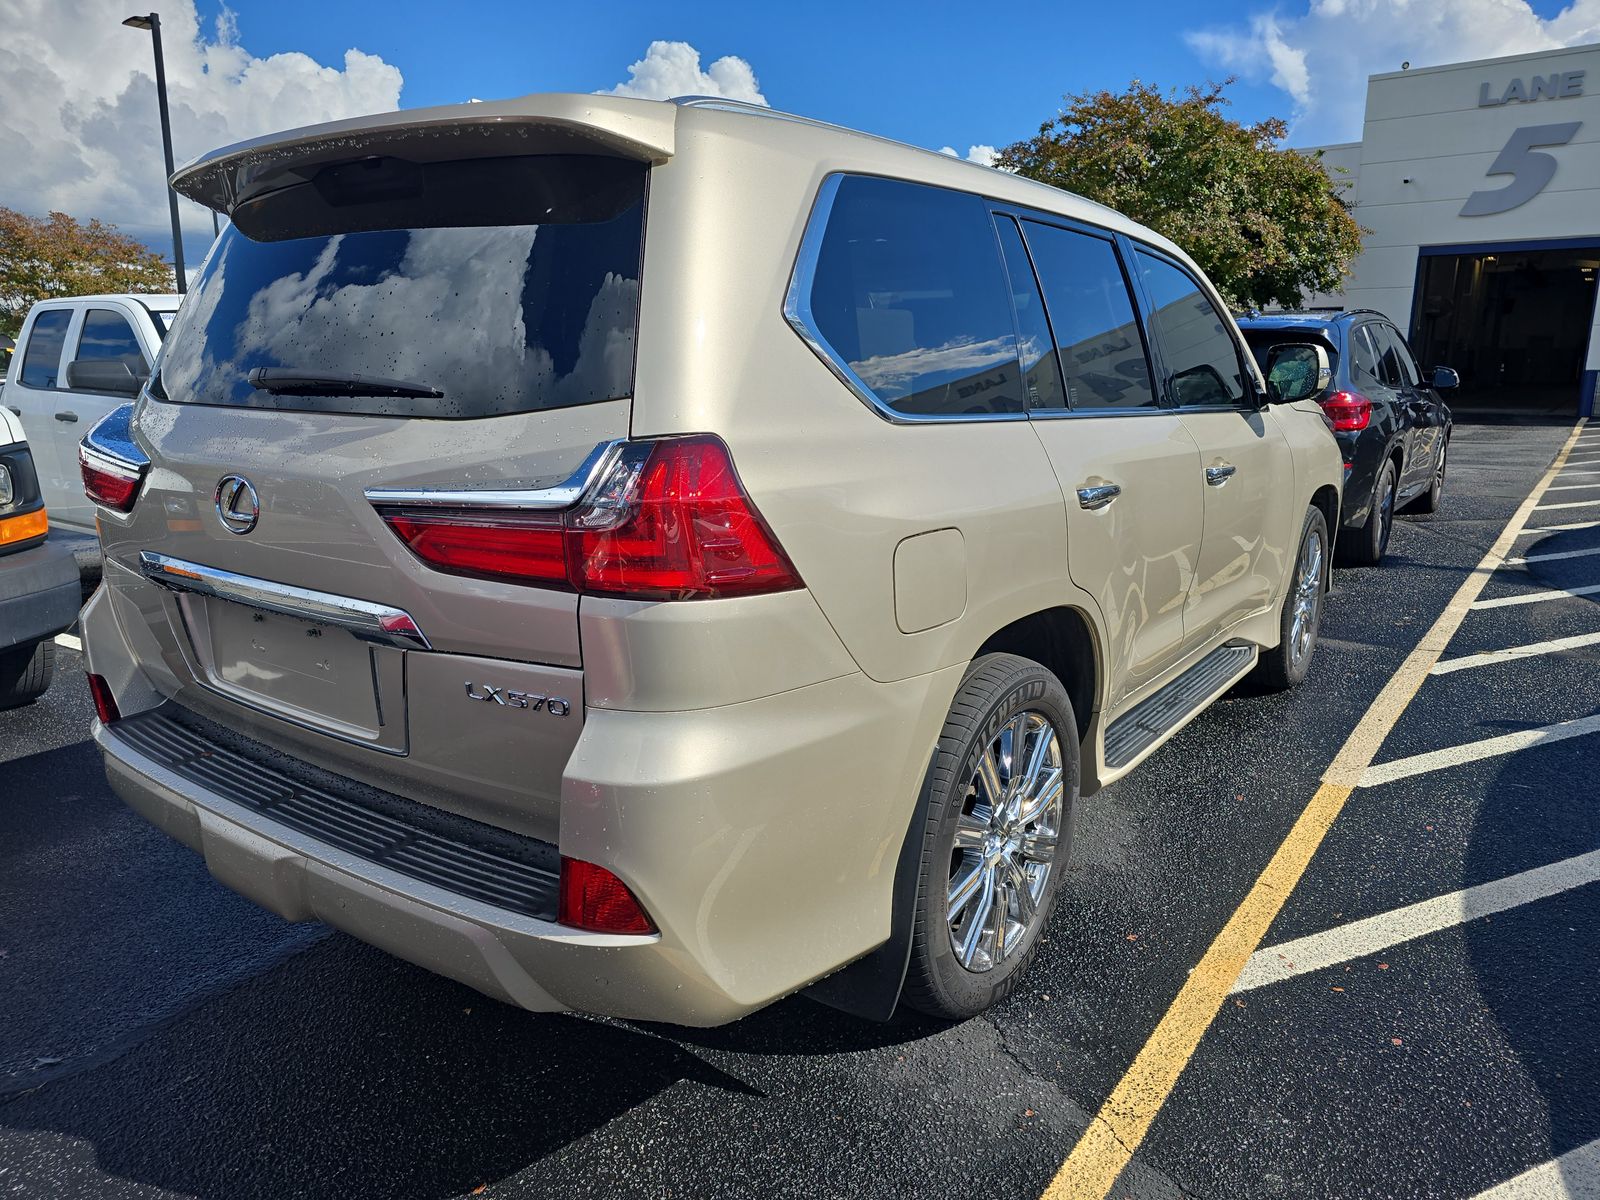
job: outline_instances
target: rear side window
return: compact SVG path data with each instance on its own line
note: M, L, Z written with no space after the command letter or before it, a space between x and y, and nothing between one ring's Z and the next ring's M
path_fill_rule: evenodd
M579 405L632 394L647 171L645 164L597 156L545 155L418 164L384 157L327 166L308 178L239 206L166 338L156 396L179 402L438 418L474 418Z
M1139 271L1150 300L1152 326L1168 376L1168 388L1179 407L1242 406L1245 399L1244 369L1235 340L1229 335L1222 316L1191 275L1169 261L1138 250Z
M36 314L25 348L20 380L25 387L44 389L57 387L61 356L72 315L71 309L53 309Z
M1069 401L1074 410L1155 408L1158 403L1131 296L1114 245L1108 240L1059 227L1027 221L1027 236L1039 271L1066 381Z
M1352 371L1357 382L1383 383L1380 365L1380 353L1372 336L1375 327L1369 325L1364 325L1357 328L1351 336L1352 350Z
M1010 295L987 205L974 195L886 179L848 176L839 179L805 298L805 308L791 317L892 413L946 417L1023 413L1024 405Z
M1419 377L1408 349L1398 333L1392 326L1378 324L1367 327L1375 336L1380 353L1380 367L1384 382L1396 387L1415 386L1418 382Z
M85 316L75 356L75 360L108 361L120 361L126 363L135 375L142 376L148 371L148 364L134 330L120 313L105 309L89 309Z
M1040 289L1017 223L1009 216L997 215L995 219L1008 276L1019 335L1019 351L1027 403L1031 409L1060 410L1066 407L1065 392Z

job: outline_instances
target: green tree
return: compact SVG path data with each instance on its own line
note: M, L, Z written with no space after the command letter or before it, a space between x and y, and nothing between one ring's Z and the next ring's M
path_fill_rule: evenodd
M1230 302L1244 308L1269 303L1296 306L1309 291L1338 291L1364 234L1318 160L1319 156L1281 148L1288 126L1277 118L1246 126L1223 115L1229 81L1168 96L1136 79L1125 92L1084 93L1065 97L1062 114L1041 125L1038 136L1003 148L996 165L1102 203L1164 234L1188 252Z
M29 309L35 302L47 298L107 292L171 292L176 280L168 261L112 226L93 219L84 224L63 213L53 212L42 220L0 206L0 334L15 338Z

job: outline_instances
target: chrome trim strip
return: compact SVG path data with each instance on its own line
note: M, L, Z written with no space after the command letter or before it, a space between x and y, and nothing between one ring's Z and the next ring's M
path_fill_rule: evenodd
M847 173L829 174L820 187L805 229L784 304L784 316L792 328L825 365L864 403L880 416L894 424L970 423L980 421L1024 421L1030 418L1028 412L981 414L907 414L886 406L855 372L814 330L815 323L810 304L810 291L832 208L840 185Z
M131 428L135 405L130 401L117 406L89 429L79 443L80 455L96 467L127 478L138 478L150 465L150 460L133 440Z
M430 643L410 615L403 610L386 605L283 584L193 563L150 551L140 553L140 570L145 577L169 589L230 601L277 614L346 629L361 639L407 649L431 649Z
M526 489L496 490L468 490L384 488L368 488L363 494L373 505L496 508L542 511L558 511L572 507L596 480L601 478L614 462L627 439L614 439L597 445L569 477L549 486Z

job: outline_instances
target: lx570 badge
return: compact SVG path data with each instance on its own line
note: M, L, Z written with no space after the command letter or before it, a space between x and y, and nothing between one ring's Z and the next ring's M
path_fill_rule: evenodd
M572 709L569 701L563 698L524 692L467 681L465 685L466 696L471 700L531 711L543 710L556 717L566 717Z

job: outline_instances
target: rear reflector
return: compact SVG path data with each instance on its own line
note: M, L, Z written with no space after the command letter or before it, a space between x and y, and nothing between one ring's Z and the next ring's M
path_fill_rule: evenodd
M556 514L504 508L413 508L380 505L379 513L410 550L431 567L445 572L635 599L688 600L759 594L801 588L801 579L743 489L724 444L713 436L698 436L626 443L573 507Z
M1339 390L1321 401L1322 408L1332 423L1334 432L1358 431L1367 428L1371 420L1372 404L1368 398L1358 393Z
M129 512L133 508L146 468L142 466L135 466L96 452L80 444L79 449L80 467L86 496L95 503L118 512Z
M88 672L87 680L97 715L102 724L110 724L120 719L120 713L116 701L108 684L103 676Z
M31 513L4 518L0 518L0 548L13 545L36 538L43 537L48 531L47 512L41 508Z
M558 912L558 923L589 931L622 934L651 934L658 930L627 886L611 872L595 864L562 856L561 861Z

